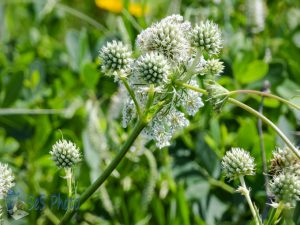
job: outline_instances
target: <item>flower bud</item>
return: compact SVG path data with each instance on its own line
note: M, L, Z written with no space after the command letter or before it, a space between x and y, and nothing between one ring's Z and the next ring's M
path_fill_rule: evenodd
M220 30L216 24L210 21L205 21L195 26L191 33L191 40L192 46L200 48L201 50L205 50L209 55L215 55L219 53L221 48L222 48L222 42Z
M203 69L200 74L201 75L207 75L212 78L213 78L214 80L215 76L219 76L223 71L224 67L222 62L217 59L210 59L208 60L207 60Z
M232 148L229 152L228 150L222 160L222 168L225 175L230 179L234 179L240 177L238 176L254 175L255 173L255 167L254 158L250 156L249 152L245 151L244 149L238 148Z
M50 152L51 156L52 154L52 159L56 164L59 168L70 168L74 166L80 162L81 160L81 155L79 149L75 144L70 141L68 141L64 139L63 139L58 141L52 146L52 150Z
M270 183L270 188L271 192L275 195L276 200L278 203L282 202L287 207L294 207L297 200L298 202L300 195L300 181L299 176L296 175L288 172L283 172L276 176L274 176Z
M128 46L119 41L115 41L109 42L100 50L99 57L101 60L101 68L104 73L112 73L108 75L112 75L115 72L120 71L126 69L129 65L132 59L131 58L131 51L130 51Z
M151 52L150 52L139 58L136 62L135 69L134 68L137 77L142 79L144 81L151 84L158 84L166 81L169 74L169 68L168 61L161 55L157 53Z
M216 112L220 112L222 107L225 103L228 97L228 95L226 95L230 92L222 86L217 83L213 81L207 81L206 88L208 92L208 99L211 103L213 107L213 108Z
M6 197L9 190L15 185L14 180L14 176L11 169L9 168L7 164L4 164L0 163L0 200L5 198Z

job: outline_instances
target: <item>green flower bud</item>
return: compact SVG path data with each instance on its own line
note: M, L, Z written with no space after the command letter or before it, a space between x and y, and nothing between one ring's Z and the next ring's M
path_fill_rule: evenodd
M206 86L206 88L208 92L208 99L212 105L214 110L217 112L220 112L222 107L225 103L228 97L228 95L226 95L230 92L222 86L217 83L213 81L207 81Z
M52 150L50 152L51 156L52 154L52 159L56 164L59 168L70 168L74 166L80 162L81 160L81 155L79 150L75 144L70 141L68 141L64 139L58 141L52 146Z
M158 84L164 82L166 82L169 74L169 67L168 62L164 57L164 56L157 53L151 52L142 56L136 61L135 70L135 71L137 78L140 78L146 82L152 84Z
M195 27L191 32L191 38L192 46L200 48L201 50L205 50L209 55L215 55L219 53L221 48L222 48L222 42L220 30L216 24L210 21L205 21L195 26Z
M300 180L298 175L287 172L283 172L276 176L274 176L270 183L270 188L271 192L275 195L276 200L278 203L282 203L287 207L294 207L300 196Z
M131 57L131 51L130 51L128 46L119 41L115 41L109 42L100 50L99 56L101 60L101 68L104 73L111 75L119 71L124 70L128 67L132 60Z
M238 176L254 175L255 173L255 167L254 158L250 156L249 152L245 151L244 149L238 148L233 148L229 151L227 151L221 162L223 171L226 176L230 179L234 179L240 177Z

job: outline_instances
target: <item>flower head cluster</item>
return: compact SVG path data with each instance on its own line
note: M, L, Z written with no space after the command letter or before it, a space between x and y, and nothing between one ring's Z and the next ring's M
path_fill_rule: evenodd
M52 146L52 150L50 152L52 159L56 164L59 168L70 168L74 166L80 162L81 160L81 155L78 147L73 143L64 139L58 141Z
M121 85L125 86L129 94L121 100L125 102L122 113L122 123L123 127L127 127L131 120L141 116L144 113L153 113L154 117L147 127L144 133L148 138L155 141L157 146L160 148L170 145L170 141L174 133L189 125L189 121L185 115L194 116L203 105L202 94L178 84L182 82L194 87L195 89L199 88L197 80L197 75L217 76L223 71L223 65L219 60L212 58L221 50L221 42L220 33L217 26L211 22L203 22L193 28L190 22L184 20L181 15L171 15L153 24L138 35L136 41L137 49L139 50L137 54L132 54L125 45L118 42L112 42L103 47L100 53L103 71L113 71L115 76L122 76L119 80ZM219 96L212 98L218 103ZM134 60L130 55L138 55ZM208 54L203 54L203 48Z
M14 176L11 169L9 168L7 164L4 164L0 163L0 200L5 198L6 197L9 190L15 185L14 182Z
M296 201L300 201L300 180L298 175L288 172L283 172L273 177L272 181L270 183L270 187L271 191L275 196L277 202L279 202L283 203L285 207L295 207Z
M277 203L283 203L285 207L294 207L297 200L299 200L300 194L300 161L294 153L287 147L281 148L277 148L273 153L273 157L270 163L270 173L272 176L270 183L270 187L271 191L274 195Z
M136 77L141 79L145 82L150 84L153 83L158 84L166 81L169 73L169 66L168 62L163 55L158 54L160 53L154 52L149 52L151 53L147 53L139 58L136 62L134 70L135 70L136 76Z
M219 53L221 48L222 48L222 43L221 34L219 29L217 25L210 21L205 21L195 26L191 33L191 37L192 43L193 46L198 47L202 50L204 50L210 55L215 55Z
M159 22L154 24L150 27L140 33L137 38L137 46L144 52L155 51L160 53L173 62L180 62L187 61L190 48L190 44L185 34L190 30L191 26L189 22L185 22L182 16L178 15L173 15L164 19Z
M300 178L300 161L298 157L292 152L292 150L287 147L283 147L285 148L278 148L274 151L273 152L273 156L270 163L270 173L273 175L277 175L282 172L285 171L298 175Z
M107 74L111 75L115 75L115 73L119 71L123 71L129 68L130 63L132 59L131 58L131 51L130 51L128 46L119 41L111 41L113 42L108 42L101 50L99 56L102 62L101 67L102 71Z
M245 151L244 149L238 148L232 148L229 152L228 150L222 160L222 168L225 175L230 179L235 179L241 176L252 175L256 174L255 173L255 167L254 158L250 156L249 152Z

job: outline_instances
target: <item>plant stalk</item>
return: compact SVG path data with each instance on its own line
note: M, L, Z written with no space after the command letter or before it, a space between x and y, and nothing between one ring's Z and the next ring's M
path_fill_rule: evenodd
M243 188L241 192L245 197L247 201L251 211L252 215L255 220L256 225L263 225L259 215L253 204L252 200L251 199L249 191L245 183L244 177L243 176L239 176L239 178L242 188Z
M88 187L85 192L82 193L79 199L79 204L82 205L92 194L98 190L98 189L104 182L119 164L126 154L135 140L143 129L143 128L148 124L143 121L138 121L136 125L128 139L121 148L119 152L110 164L96 180L93 184ZM59 225L67 225L74 214L76 210L72 209L68 211L67 211L60 222Z
M286 144L294 153L300 160L300 154L296 147L294 146L281 130L271 121L262 114L258 112L252 108L245 104L237 100L232 98L228 98L228 102L229 102L236 105L240 107L259 118L264 122L273 128Z

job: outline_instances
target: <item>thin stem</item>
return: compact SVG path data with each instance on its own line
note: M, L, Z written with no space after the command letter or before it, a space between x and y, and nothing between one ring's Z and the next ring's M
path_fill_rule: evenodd
M45 215L53 224L58 225L60 221L59 220L53 212L47 207L44 209L44 213Z
M238 106L242 108L252 114L258 118L259 118L264 122L273 128L286 144L294 153L300 160L300 154L296 147L294 146L281 130L271 121L262 114L258 112L252 108L245 104L237 100L232 98L228 98L228 102L229 102Z
M290 106L291 107L296 108L294 109L300 110L300 106L297 105L285 99L275 95L265 92L258 91L254 90L234 90L236 91L231 91L228 93L228 97L229 96L236 94L242 93L249 94L253 94L267 97L275 99Z
M257 211L255 208L251 199L249 191L245 183L244 177L243 176L239 176L239 178L242 188L241 192L245 197L247 201L251 211L252 215L255 220L256 225L262 225L262 223Z
M71 200L73 196L72 187L72 179L73 173L72 175L72 170L71 168L67 168L65 169L66 175L66 177L68 189L68 206L67 210L70 210L71 208L72 201Z
M236 190L222 181L218 180L216 180L216 179L212 177L208 177L208 181L210 185L217 187L218 187L231 194L233 194L235 191Z
M31 115L36 115L53 114L64 114L66 110L64 109L30 109L12 108L3 108L1 109L0 110L0 115L24 115L22 114Z
M98 190L98 189L110 175L119 164L120 162L124 157L140 133L147 124L144 121L140 120L142 121L138 121L136 125L128 139L121 148L117 155L109 165L103 172L96 180L96 181L87 188L81 195L79 199L79 204L82 205L92 194ZM75 211L76 210L72 209L68 211L67 211L61 221L59 225L63 225L68 224L70 219L71 219L75 212Z
M134 103L138 114L140 118L142 117L142 113L138 102L136 98L135 94L129 85L128 81L126 79L126 77L125 77L121 75L119 76L125 87L132 99Z
M207 95L207 91L203 89L195 87L196 86L190 85L189 84L179 81L175 81L176 84L189 89L203 94L206 95Z
M59 3L58 3L54 6L78 18L84 21L93 26L99 30L101 30L103 32L107 32L108 30L101 24L92 18L83 13L82 12L75 9L69 6Z

